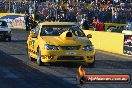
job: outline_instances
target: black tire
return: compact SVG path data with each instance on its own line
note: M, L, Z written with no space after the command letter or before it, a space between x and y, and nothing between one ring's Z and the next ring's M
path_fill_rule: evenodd
M95 61L92 63L88 63L88 66L93 67L95 66Z
M11 42L11 37L12 36L8 37L8 42Z
M6 42L6 37L5 37L1 39L3 40L2 41Z
M37 62L38 66L42 66L43 64L43 62L41 60L41 52L39 48L37 51Z

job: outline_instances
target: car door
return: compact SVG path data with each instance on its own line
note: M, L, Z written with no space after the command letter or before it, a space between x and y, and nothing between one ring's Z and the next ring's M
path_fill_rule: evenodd
M36 47L38 43L37 40L38 42L38 35L40 27L38 25L33 31L35 35L35 36L32 37L30 41L30 48L32 53L35 58L36 56L36 52L37 54L36 50L35 46Z

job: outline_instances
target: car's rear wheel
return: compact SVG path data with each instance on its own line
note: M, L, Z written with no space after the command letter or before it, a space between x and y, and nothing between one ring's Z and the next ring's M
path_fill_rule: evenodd
M43 64L43 62L41 60L41 52L39 48L37 51L37 64L40 66L44 65Z

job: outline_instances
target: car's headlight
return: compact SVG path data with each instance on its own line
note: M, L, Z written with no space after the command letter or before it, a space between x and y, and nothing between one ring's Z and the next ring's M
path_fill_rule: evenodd
M60 50L54 45L45 44L44 47L44 49L49 50Z
M84 46L82 49L86 51L86 50L90 51L94 50L94 49L92 45L87 45L89 46Z

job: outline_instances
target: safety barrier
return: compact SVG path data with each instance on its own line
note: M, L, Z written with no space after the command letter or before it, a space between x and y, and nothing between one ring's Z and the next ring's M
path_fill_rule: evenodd
M8 13L0 13L0 19L5 20L7 23L9 28L14 28L17 29L15 28L21 29L25 29L25 25L24 14Z
M105 24L105 28L106 32L109 28L113 27L116 28L120 27L118 28L126 26L126 24L113 23L104 23Z
M124 54L124 47L123 49L124 45L124 34L118 33L104 32L100 31L96 31L84 30L85 34L88 35L86 34L91 34L92 36L92 38L90 39L92 42L95 48L96 49L97 49L110 52L120 54Z
M123 27L127 25L125 24L113 23L104 23L105 28L105 32L106 31L112 32L111 31L107 29L112 28L114 28L118 30L120 30L118 29L122 27L125 28ZM94 25L90 24L89 30L94 30L93 26Z

